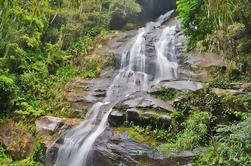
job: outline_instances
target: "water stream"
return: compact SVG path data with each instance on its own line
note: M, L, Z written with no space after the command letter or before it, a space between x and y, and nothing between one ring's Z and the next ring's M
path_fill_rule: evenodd
M121 68L119 74L114 79L112 84L107 91L106 97L103 102L96 103L89 111L84 122L70 130L64 137L63 145L59 147L56 161L54 165L59 166L85 166L87 162L93 145L95 141L106 128L107 126L107 119L113 107L127 96L137 91L144 91L148 89L148 87L161 81L175 79L177 76L177 72L178 66L175 51L175 45L174 43L176 26L161 27L162 23L170 17L172 13L172 11L162 16L155 22L150 22L144 27L139 29L136 36L131 39L125 46L123 51L121 53ZM150 58L146 56L146 51L147 43L146 36L154 31L160 31L160 32L154 41L155 56ZM149 62L154 60L156 68L155 73L149 73Z

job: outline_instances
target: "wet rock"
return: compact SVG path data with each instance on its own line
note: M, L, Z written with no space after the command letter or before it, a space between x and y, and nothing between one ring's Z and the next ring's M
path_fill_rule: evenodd
M162 14L166 13L165 12L176 8L176 5L175 0L142 0L138 0L139 4L141 4L141 5L143 9L141 16L139 18L140 21L145 20L143 21L148 21L156 18Z
M42 117L41 117L35 121L36 127L36 129L39 135L41 135L43 138L43 142L45 146L46 147L47 147L51 146L54 142L54 141L58 139L58 137L62 136L66 131L70 129L74 126L80 124L81 120L80 119L70 118L61 118L49 116L44 116Z
M119 126L123 124L126 119L125 120L125 116L123 112L118 112L120 111L113 110L109 116L108 121L112 126Z
M163 127L169 127L171 123L171 117L166 114L164 114L152 111L143 111L135 109L130 109L126 111L126 116L128 123L133 123L133 124L146 126L149 125Z
M154 126L163 127L167 128L168 127L170 126L171 122L171 117L167 115L161 114L151 111L148 111L143 113L143 116L141 116L141 121L145 122L145 125L149 125L150 124Z
M97 139L95 143L93 148L92 155L96 159L89 158L88 165L93 166L110 166L125 165L129 166L140 165L146 165L171 166L179 164L182 165L186 165L190 163L192 159L200 154L204 149L202 148L195 149L191 151L184 151L174 154L163 154L156 151L150 147L144 144L134 141L129 138L127 133L121 133L114 135L112 135L111 131L108 130L102 134L102 136Z
M167 112L172 112L173 109L170 104L167 103L161 100L155 98L151 96L144 92L140 92L132 95L121 102L117 104L117 106L125 109L136 108L152 108L158 110L163 110Z
M119 112L112 112L108 119L111 126L112 126L114 127L122 125L126 120L129 123L133 123L133 124L145 126L150 125L162 127L169 127L171 123L171 118L169 115L156 112L152 111L146 111L138 110L134 108L135 109L128 109L125 113Z
M33 145L33 141L34 139L31 133L24 131L17 127L17 124L14 122L6 122L8 123L2 124L0 126L0 144L2 145L6 148L7 152L13 159L18 160L26 158L31 151L32 151Z
M70 117L77 118L82 117L86 114L87 110L89 110L94 103L102 101L105 98L107 89L111 84L117 72L113 70L106 70L108 71L104 71L101 75L100 78L90 79L77 79L70 82L66 85L66 87L67 91L65 95L65 99L69 102L70 102L71 107L70 108L71 113Z
M162 87L168 88L172 88L177 90L186 91L196 91L203 88L204 86L204 84L199 82L192 81L188 81L183 80L179 81L173 81L165 82L161 82L154 86L150 89L147 91L150 93L156 92L160 91Z
M128 122L134 122L135 124L139 122L140 118L140 113L137 109L133 108L135 109L128 109L126 112L126 117Z

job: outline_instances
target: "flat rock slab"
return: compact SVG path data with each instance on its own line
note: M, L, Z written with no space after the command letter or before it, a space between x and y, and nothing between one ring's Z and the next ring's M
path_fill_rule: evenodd
M80 123L81 121L80 119L62 118L55 117L51 116L44 116L42 117L41 117L35 121L36 126L36 130L39 132L57 132L59 130L68 128L72 126L74 126Z
M63 121L60 118L48 116L44 116L40 118L35 121L37 131L47 131L54 132L59 128L60 124Z
M121 102L116 105L119 107L121 107L125 109L136 108L147 108L162 109L168 112L171 112L173 109L171 105L166 102L163 101L155 98L151 96L145 92L137 92L135 93Z
M146 125L150 125L162 127L169 127L169 126L171 123L171 117L168 115L161 112L152 111L148 111L138 110L134 108L133 109L129 109L125 112L121 112L114 110L112 112L109 116L108 119L109 124L114 127L120 126L126 121L130 123L133 122L134 124L146 126Z
M68 88L68 91L65 96L65 99L70 102L82 102L86 103L93 104L97 102L102 101L106 95L106 92L108 88L112 83L114 77L116 76L117 72L113 70L108 70L101 74L100 78L90 79L80 79L74 80L68 83L66 87L67 90ZM74 89L78 89L77 91Z
M227 89L225 89L213 88L213 92L218 96L220 97L223 96L229 96L227 95L234 96L243 95L247 94L247 92L243 92L239 90Z
M196 91L203 88L204 86L204 84L200 82L190 81L183 80L179 81L175 81L165 82L161 82L158 84L152 87L148 92L150 93L160 91L162 87L168 88L172 88L177 90L186 91Z

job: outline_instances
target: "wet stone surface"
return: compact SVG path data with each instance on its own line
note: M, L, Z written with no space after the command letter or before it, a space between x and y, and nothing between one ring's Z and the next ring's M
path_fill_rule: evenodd
M111 130L107 130L97 139L91 152L93 154L90 156L95 156L95 159L90 159L88 165L93 166L107 166L130 165L136 165L145 164L154 166L158 165L159 166L172 166L176 164L176 163L180 163L181 165L185 165L189 164L192 158L200 154L204 150L203 148L199 148L192 151L184 151L174 154L170 155L166 154L161 154L155 151L155 150L144 144L131 140L126 132L113 135L112 134Z

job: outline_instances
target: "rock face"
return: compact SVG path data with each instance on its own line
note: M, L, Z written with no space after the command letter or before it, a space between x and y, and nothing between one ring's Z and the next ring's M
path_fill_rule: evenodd
M49 116L44 116L42 117L41 117L35 121L36 126L36 130L39 132L49 132L54 133L59 131L60 130L65 130L80 123L81 121L80 119L62 118L55 117Z
M129 139L127 133L123 133L112 135L112 131L106 131L99 137L94 146L92 152L95 159L89 161L86 165L95 166L106 166L129 165L144 165L157 166L155 165L162 166L172 166L178 163L181 165L186 165L190 163L191 159L201 153L204 150L199 148L192 151L183 151L175 154L169 155L167 154L165 155L158 153L147 145L133 141L133 140Z
M186 91L196 91L203 88L204 86L204 84L199 82L183 80L179 81L173 81L165 82L161 82L149 89L148 92L151 93L155 92L160 91L161 88L163 87L168 88L172 88L177 90Z
M67 91L65 95L65 99L69 102L70 102L71 106L70 110L72 111L73 117L83 117L87 111L94 103L102 101L106 95L106 92L108 88L112 82L112 78L115 77L115 76L117 72L112 70L108 70L103 73L102 74L100 78L90 79L89 80L81 79L74 80L68 83L66 87Z
M125 108L123 109L136 108L150 108L163 110L165 112L171 112L173 109L171 105L161 100L155 98L149 95L145 92L137 92L129 96L124 100L116 105L116 107Z
M33 145L33 137L31 133L27 132L24 131L18 128L16 123L14 122L7 122L7 123L0 125L0 144L1 144L5 147L6 147L8 153L13 159L18 160L26 158L28 154L32 151Z
M61 118L49 116L45 116L41 117L35 121L36 127L36 131L44 138L43 141L44 145L45 143L45 147L49 147L56 139L64 134L64 132L68 130L74 126L80 124L81 120L80 119L66 118Z
M147 92L137 92L120 99L123 101L114 102L115 105L108 119L110 125L95 142L93 149L88 155L93 158L88 159L86 165L93 166L142 165L158 165L162 166L175 165L178 163L181 165L185 165L190 164L191 159L195 156L199 154L202 150L186 151L171 155L165 154L160 154L145 144L131 140L126 132L115 135L111 131L113 126L116 127L121 125L126 121L137 125L148 126L148 125L157 126L168 128L172 120L170 114L173 110L172 106L168 103L150 96ZM68 87L70 89L66 95L65 98L72 103L72 110L81 110L83 106L90 105L103 100L106 94L108 88L116 74L112 70L110 74L104 75L99 79L87 80L79 80L71 82ZM144 37L147 43L145 48L146 52L146 73L149 74L149 80L153 80L156 72L156 65L154 62L156 59L156 51L154 45L161 31L155 27L151 27L156 30L147 33ZM170 81L168 82L161 82L157 85L152 87L151 91L158 91L161 86L173 88L184 91L197 90L203 87L202 83L187 81ZM132 35L133 37L136 31L132 31L121 37L117 37L116 41L112 41L108 42L109 48L102 50L105 52L109 52L114 55L119 55L122 48L121 44L128 40ZM180 28L175 21L172 21L167 24L175 24L177 28L174 30L177 36L175 43L178 52L184 52L184 35L180 32ZM51 164L55 161L59 146L62 145L65 140L60 137L55 143L47 152L49 156L48 160ZM147 1L142 0L141 3L151 3L156 5L160 0L154 0ZM51 125L51 130L57 131L61 128L57 126L57 120L54 125ZM81 90L77 92L75 87L81 87ZM123 93L124 88L119 91ZM113 102L108 102L109 104L113 104ZM95 125L95 122L91 125Z
M161 100L154 98L146 93L145 92L141 92L137 93L137 91L135 94L131 95L127 98L124 100L120 102L115 106L113 111L109 116L108 120L111 126L118 126L122 125L125 121L136 124L145 126L148 125L156 125L164 127L168 127L171 123L171 119L169 115L168 115L173 109L170 104L167 103Z
M126 25L127 21L134 20L136 20L137 23L144 24L149 21L151 21L157 18L161 15L171 10L176 8L176 0L137 0L137 2L141 5L142 9L142 12L138 14L139 16L135 15L137 14L132 15L131 13L121 13L119 12L115 14L113 13L109 24L110 28L115 29L120 29L124 27Z
M121 112L114 110L116 111L112 111L111 114L110 113L108 120L110 125L111 124L113 126L118 126L122 125L125 120L126 120L125 115L123 112Z
M215 66L221 67L225 67L227 65L227 61L224 60L218 55L217 54L208 52L209 53L203 53L202 55L194 56L190 56L187 62L193 66L194 67L203 67L205 68Z
M138 0L139 4L141 4L143 11L140 17L140 19L143 19L144 21L148 21L156 18L162 14L166 13L165 12L176 8L176 0Z
M44 131L55 132L59 127L62 121L60 118L48 116L43 116L45 117L42 117L36 120L35 122L37 131Z

